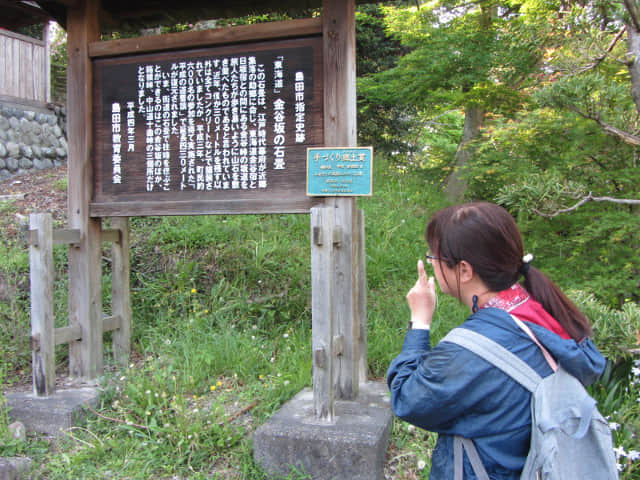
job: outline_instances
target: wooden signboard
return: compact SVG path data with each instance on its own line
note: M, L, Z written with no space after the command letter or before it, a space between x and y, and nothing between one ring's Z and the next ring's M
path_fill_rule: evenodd
M318 35L291 39L93 59L94 194L90 207L90 216L188 215L195 214L308 212L314 201L306 195L306 148L323 144L323 78L322 37Z

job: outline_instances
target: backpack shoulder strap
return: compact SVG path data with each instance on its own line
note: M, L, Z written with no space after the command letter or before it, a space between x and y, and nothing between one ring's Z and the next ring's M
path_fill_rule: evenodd
M454 328L441 340L457 344L469 350L492 364L510 376L528 390L533 392L543 378L532 368L528 364L499 344L485 336L481 334L465 328Z
M472 440L458 435L454 436L454 480L463 480L463 460L462 456L464 451L466 452L471 464L473 472L479 480L490 480L485 468L481 460L475 445Z
M548 364L555 373L559 368L557 363L550 353L548 351L539 341L529 327L524 324L519 318L512 314L510 314L512 318L516 323L536 344L540 349Z

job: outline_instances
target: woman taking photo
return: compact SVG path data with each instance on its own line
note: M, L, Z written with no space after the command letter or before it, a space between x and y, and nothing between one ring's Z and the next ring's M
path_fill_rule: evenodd
M452 296L468 307L471 313L461 327L481 334L498 343L527 363L543 378L553 372L541 350L513 319L512 315L524 322L562 368L586 385L593 383L602 374L606 361L589 338L592 334L589 321L553 282L532 265L533 256L524 253L521 235L513 218L504 208L490 203L471 203L449 207L436 213L427 226L425 234L429 248L425 260L433 266L435 278L427 276L423 261L418 261L418 280L406 296L411 312L411 327L406 335L402 351L390 366L387 377L394 414L408 422L439 434L431 460L431 480L454 479L454 436L461 436L473 440L487 474L493 480L519 479L529 449L531 430L530 392L502 371L459 345L444 340L431 349L429 330L436 305L435 280L443 293ZM476 479L470 461L465 454L463 463L464 479Z

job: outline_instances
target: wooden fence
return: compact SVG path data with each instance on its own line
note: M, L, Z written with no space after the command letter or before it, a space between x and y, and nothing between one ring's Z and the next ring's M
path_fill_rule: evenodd
M129 227L128 218L121 217L112 219L112 228L101 230L101 241L112 243L112 314L108 316L104 314L98 335L92 335L78 323L58 328L54 328L54 286L55 268L53 262L53 244L67 244L73 248L80 240L80 231L73 229L53 230L52 225L52 216L48 213L31 214L28 232L28 240L30 247L31 344L34 394L40 397L54 395L56 386L55 345L96 341L92 348L102 352L102 333L113 331L112 346L115 361L121 365L126 365L130 354L131 315L129 291ZM101 268L95 265L91 268Z
M0 30L0 98L16 99L39 102L48 102L50 94L50 69L49 54L46 42L5 30Z

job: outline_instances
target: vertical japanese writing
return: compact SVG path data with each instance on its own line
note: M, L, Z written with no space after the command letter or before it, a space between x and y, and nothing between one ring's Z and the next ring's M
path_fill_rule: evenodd
M130 100L111 101L111 184L124 184L123 170L137 173L147 192L189 191L193 192L220 191L243 191L269 188L268 173L287 169L287 152L290 156L297 150L289 150L288 141L303 144L308 141L307 120L308 104L307 82L313 74L302 66L291 67L292 62L280 51L210 57L200 57L147 63L135 66L136 89L132 92ZM134 163L126 164L126 153L144 162L144 168Z
M305 95L304 72L298 71L295 75L295 82L294 86L295 98L295 143L304 143L306 140L305 113Z
M285 143L286 139L285 108L285 101L279 97L273 102L274 120L273 128L274 160L274 170L281 170L285 169ZM284 60L283 56L278 56L274 62L274 93L279 94L283 87L284 67Z
M121 176L121 148L122 144L121 137L121 107L119 103L113 103L111 111L111 122L112 144L112 184L120 184L122 179Z
M135 152L135 102L131 101L127 101L127 110L126 123L127 127L126 131L127 137L127 153Z

